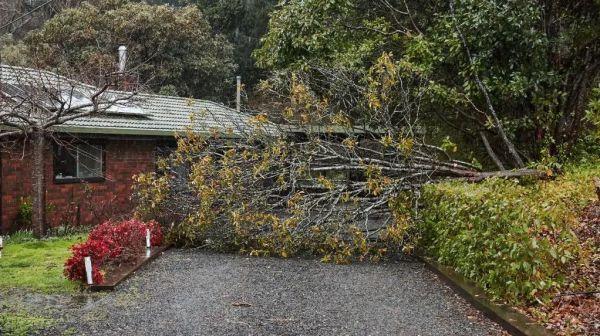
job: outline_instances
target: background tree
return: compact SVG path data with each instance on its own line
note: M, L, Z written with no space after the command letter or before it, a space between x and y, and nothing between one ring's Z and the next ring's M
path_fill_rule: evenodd
M310 1L286 1L272 13L267 33L262 40L262 46L255 53L259 65L268 69L277 70L296 68L311 64L318 64L324 66L344 66L356 69L364 69L369 66L384 49L392 50L392 45L398 41L397 36L393 39L389 39L390 22L383 14L390 11L381 7L383 1L338 0L330 1ZM384 48L387 43L388 47Z
M196 0L195 2L205 14L211 25L215 33L224 34L233 45L234 49L234 58L239 67L238 73L243 77L245 84L252 86L267 76L267 72L257 67L251 53L259 46L260 39L266 32L269 19L269 14L277 2L276 0L236 0L232 1L214 0Z
M28 50L22 41L16 40L14 39L12 34L6 34L4 35L0 35L0 60L3 64L7 64L17 66L24 66L28 64Z
M62 9L71 5L79 4L82 1L62 0L55 0L51 1L45 0L0 0L0 34L7 33L13 34L18 37L24 36L27 32L40 26L47 20L57 13Z
M221 100L233 91L234 72L236 68L233 58L233 50L231 44L221 35L214 34L207 20L199 9L192 6L176 8L165 5L159 6L115 0L103 0L95 4L85 3L79 7L65 10L48 21L39 30L31 32L24 40L29 49L33 65L44 68L58 69L59 72L72 71L90 75L104 73L113 67L115 50L120 45L128 45L130 63L141 65L131 70L138 74L142 82L149 83L149 89L158 93L164 88L171 94L201 98Z
M315 0L299 1L291 0L274 12L262 46L255 54L261 67L280 70L299 69L308 65L341 66L366 72L383 51L394 53L402 70L417 74L428 81L427 100L423 101L422 111L429 118L421 118L422 126L427 126L432 141L438 141L448 136L461 144L463 158L473 156L491 165L514 167L520 164L502 138L501 127L510 142L514 143L523 161L535 160L549 154L554 156L568 152L589 130L583 116L591 90L598 81L600 44L600 4L592 0L577 2L549 1L457 1L452 12L449 1L432 1L428 2L379 0L375 1L348 0L320 1ZM490 105L499 118L495 122Z
M268 71L258 68L251 54L258 47L260 39L266 32L269 20L269 14L275 7L277 0L154 0L149 3L158 4L169 4L175 6L197 5L205 15L212 27L215 34L222 34L232 43L234 50L234 60L239 65L238 74L243 77L244 84L253 87L259 80L263 79L268 75Z

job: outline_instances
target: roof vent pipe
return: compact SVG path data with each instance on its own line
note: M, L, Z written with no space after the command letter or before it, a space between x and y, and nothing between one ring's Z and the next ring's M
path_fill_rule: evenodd
M239 112L241 112L241 99L242 81L241 83L242 78L241 76L237 76L236 79L237 83L236 102L236 110Z
M122 74L125 72L127 59L127 47L123 45L120 45L118 49L118 72Z

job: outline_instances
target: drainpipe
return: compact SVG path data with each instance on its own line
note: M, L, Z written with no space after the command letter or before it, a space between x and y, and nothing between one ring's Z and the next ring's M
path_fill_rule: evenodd
M241 76L237 76L236 79L237 83L236 102L236 110L239 112L241 112L241 99L242 81L241 83L242 78Z

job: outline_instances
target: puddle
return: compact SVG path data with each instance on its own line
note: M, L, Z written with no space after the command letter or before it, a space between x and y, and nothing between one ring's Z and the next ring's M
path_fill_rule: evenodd
M78 295L72 295L70 298L71 304L74 305L84 308L87 306L96 302L100 299L96 298L91 295L81 294Z

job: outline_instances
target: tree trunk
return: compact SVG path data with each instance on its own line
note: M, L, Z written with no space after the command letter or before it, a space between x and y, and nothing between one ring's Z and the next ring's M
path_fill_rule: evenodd
M41 238L45 236L47 230L46 221L45 179L45 139L43 131L38 129L32 133L32 165L31 169L32 177L32 221L33 233L36 238Z
M506 170L502 162L495 153L488 140L486 136L484 131L480 131L480 135L481 137L487 152L489 156L500 170L502 171Z
M501 139L507 148L512 157L516 167L521 168L525 167L525 164L521 158L514 145L508 138L493 105L490 97L488 91L477 73L473 72L473 78L484 98L486 102L488 112ZM454 0L450 1L450 9L454 20L455 28L465 50L470 65L474 64L473 58L472 56L466 40L456 20L454 6Z

